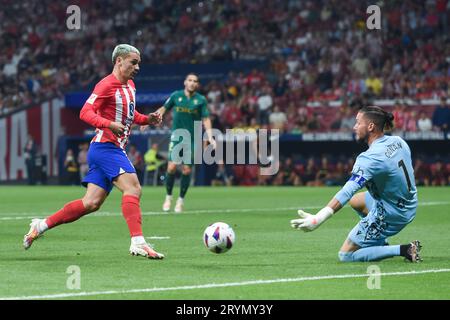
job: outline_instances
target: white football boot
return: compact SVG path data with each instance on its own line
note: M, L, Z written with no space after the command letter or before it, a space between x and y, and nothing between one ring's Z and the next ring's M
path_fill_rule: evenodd
M184 199L180 198L178 198L175 206L174 211L177 213L181 213L183 212L184 204Z
M133 242L130 246L130 254L136 256L142 256L146 257L150 259L162 259L165 257L164 254L156 252L150 245L146 243L140 244L133 244Z
M166 195L165 202L164 200L163 206L163 210L164 212L168 212L170 210L171 206L172 196Z
M30 224L30 228L28 233L24 236L23 243L25 250L29 249L34 241L40 237L44 233L39 231L39 226L42 220L45 220L43 219L39 219L35 218L37 219L32 219L32 221Z

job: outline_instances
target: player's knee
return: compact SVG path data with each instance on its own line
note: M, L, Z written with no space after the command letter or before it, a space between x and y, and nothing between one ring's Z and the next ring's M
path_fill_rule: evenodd
M176 171L176 166L174 165L168 165L167 170L168 173L170 174L174 174Z
M98 210L101 206L103 202L102 200L98 199L87 199L82 201L85 207L88 212L93 212Z
M135 196L139 198L141 197L142 189L140 185L138 184L134 184L128 188L125 192L126 194L130 194Z
M353 261L352 255L353 257L353 252L345 252L341 251L338 253L338 257L341 262L349 262Z
M190 167L184 167L182 171L182 174L185 175L190 175L192 171Z

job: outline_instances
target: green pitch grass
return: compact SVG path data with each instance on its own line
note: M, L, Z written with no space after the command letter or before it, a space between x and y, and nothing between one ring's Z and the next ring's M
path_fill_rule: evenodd
M405 263L401 256L374 263L342 263L338 261L337 253L347 234L358 221L357 215L347 207L311 234L291 229L289 221L296 217L296 208L305 208L314 212L325 204L336 192L337 188L191 188L187 196L185 214L162 214L160 210L164 196L164 188L143 188L142 206L144 234L157 250L166 254L166 259L160 261L130 256L128 250L130 241L126 224L120 212L121 194L115 189L99 212L49 231L26 252L22 246L23 235L27 232L31 217L45 217L60 208L67 202L81 197L85 190L80 187L23 187L1 186L0 191L0 298L71 299L296 299L450 299L450 188L419 188L420 204L416 219L399 234L389 240L391 244L407 243L419 238L423 245L423 262L419 264ZM234 228L236 235L235 246L227 253L218 255L208 252L202 241L203 231L210 223L224 221ZM377 282L369 280L367 270L370 265L377 266L382 274L378 289L368 289L368 283L376 287ZM77 287L70 265L80 269L80 289L69 289L67 284Z

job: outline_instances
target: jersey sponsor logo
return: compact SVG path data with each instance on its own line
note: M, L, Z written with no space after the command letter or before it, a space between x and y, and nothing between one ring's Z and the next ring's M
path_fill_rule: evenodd
M349 180L349 181L353 181L357 183L360 187L363 187L366 183L367 181L362 175L353 173Z
M185 113L193 114L197 115L198 114L198 110L196 109L191 109L184 107L178 106L175 108L176 112Z
M92 104L93 104L98 96L97 94L92 93L89 98L88 97L87 103Z
M134 103L132 100L129 105L129 111L130 117L134 118L134 114L135 108Z

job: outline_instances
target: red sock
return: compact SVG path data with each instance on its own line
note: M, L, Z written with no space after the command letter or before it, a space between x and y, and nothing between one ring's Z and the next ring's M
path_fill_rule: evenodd
M46 219L46 223L50 229L58 225L65 223L69 223L74 221L78 219L87 213L85 208L81 199L67 203L62 209L61 209L54 214L50 216Z
M140 205L140 201L138 197L131 195L124 195L122 198L122 212L128 225L131 237L138 236L143 236L142 227L142 222Z

